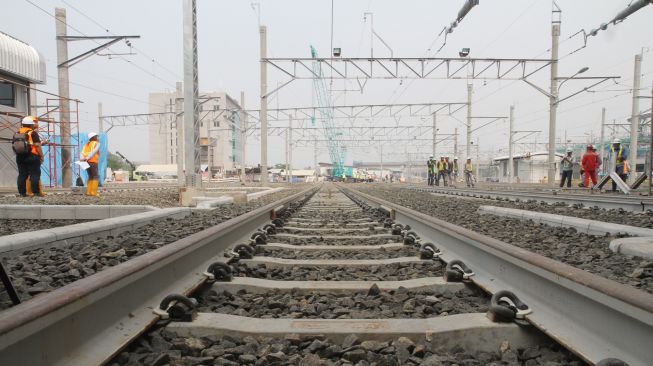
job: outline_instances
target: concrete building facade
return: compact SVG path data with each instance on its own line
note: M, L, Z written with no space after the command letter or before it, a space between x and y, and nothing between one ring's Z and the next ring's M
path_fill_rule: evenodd
M204 171L209 167L213 174L239 168L242 162L241 152L240 115L240 105L225 92L200 92L200 132L201 164ZM149 97L151 120L149 124L149 140L150 164L178 164L177 150L183 148L177 134L178 128L182 128L183 118L183 92L182 83L177 83L177 89L173 92L150 93Z
M11 139L13 135L20 127L20 122L23 117L33 113L32 106L35 102L35 93L29 88L33 84L45 84L46 76L45 59L38 51L29 45L4 33L0 32L0 187L16 187L17 170L15 155L11 148Z

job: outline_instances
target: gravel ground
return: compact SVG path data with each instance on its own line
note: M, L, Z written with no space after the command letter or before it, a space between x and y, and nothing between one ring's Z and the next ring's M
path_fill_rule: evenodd
M378 222L376 225L371 225L368 227L355 228L355 229L343 227L339 227L327 228L329 231L317 230L310 228L298 227L298 225L294 225L290 228L286 227L277 230L278 233L282 233L300 235L334 235L343 236L345 235L362 236L380 234L389 234L390 230L379 226Z
M369 219L369 216L364 214L362 211L352 213L350 212L342 212L330 214L320 213L310 213L303 211L301 211L292 216L295 218L300 219L317 220L325 220L321 222L339 223L338 224L353 222L351 223L358 222L355 220L365 219Z
M321 336L316 336L303 340L294 335L289 335L284 338L254 337L211 336L199 338L179 337L161 327L151 332L132 345L109 362L109 366L156 365L187 366L192 365L236 366L241 365L280 366L284 365L309 366L334 366L338 365L359 366L388 366L411 365L433 366L446 365L464 365L468 366L483 365L514 365L579 366L584 364L568 352L555 344L522 349L513 349L508 342L504 342L496 352L466 352L461 346L450 349L438 349L429 341L423 337L415 340L403 337L397 338L390 342L374 341L362 341L354 335L347 336L342 342L332 342Z
M639 257L631 257L609 251L609 243L615 237L607 236L595 236L578 233L575 229L551 227L530 222L478 214L477 209L482 203L477 200L472 200L438 196L394 188L382 187L358 186L362 191L430 215L477 232L532 251L542 255L636 288L653 293L653 262Z
M269 249L262 245L258 245L256 255L291 259L380 259L419 256L419 249L414 246L405 246L394 249L389 249L383 248L376 250L366 250L362 251L346 250L311 250L273 249Z
M34 220L0 219L0 236L9 235L24 232L41 230L68 225L76 224L91 221L93 220Z
M178 188L164 188L159 190L119 191L112 191L100 192L100 197L92 197L84 195L78 195L67 193L48 194L43 197L36 197L0 196L0 204L50 205L149 205L157 207L175 207L179 206L179 199Z
M649 211L642 213L635 213L623 210L608 210L595 207L570 207L563 203L551 205L538 202L513 202L505 200L482 199L467 197L476 201L481 205L487 205L519 209L570 216L619 224L649 228L653 228L653 211ZM465 198L462 196L450 196L451 198L455 197L458 199Z
M381 291L374 285L367 291L351 294L331 294L314 292L298 294L289 293L283 294L273 291L261 294L255 294L242 290L234 294L227 291L209 290L197 297L199 302L198 311L222 313L241 316L261 318L298 318L321 319L369 319L402 318L423 318L466 313L483 313L488 311L489 298L479 290L467 289L455 293L437 294L432 290L412 291L402 287L395 291Z
M268 242L273 243L279 243L297 245L299 246L304 245L323 245L327 246L338 245L377 245L402 242L402 236L394 235L390 237L365 237L361 236L361 238L327 238L319 236L306 238L274 235L270 235L268 238ZM339 233L329 234L329 236L339 236Z
M266 264L259 264L252 266L241 263L236 264L234 270L235 275L275 280L331 280L342 281L349 280L382 281L391 281L413 279L427 277L442 277L444 268L443 264L438 261L424 261L423 263L415 264L393 264L373 266L362 268L341 267L319 268L307 266L295 266L291 268L281 267L267 268Z
M116 237L109 237L61 248L34 249L10 258L0 258L9 273L21 299L26 300L35 295L53 290L67 284L161 247L182 238L210 227L254 209L297 192L295 188L262 197L246 205L225 205L211 211L201 212L194 212L191 216L178 220L167 219L146 225L132 232L122 233ZM3 288L0 292L0 309L9 307L11 303Z

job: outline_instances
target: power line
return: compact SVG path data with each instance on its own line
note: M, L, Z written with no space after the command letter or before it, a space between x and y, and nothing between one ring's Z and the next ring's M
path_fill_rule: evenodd
M68 28L69 28L85 37L89 37L88 35L76 28L69 24L58 19L52 14L46 10L36 4L30 0L24 0L40 10L57 21L61 22L63 24ZM175 88L175 84L161 78L143 68L136 64L128 60L121 56L118 56L118 58L124 61L151 76ZM97 40L92 41L99 45L101 44Z
M150 102L134 98L100 89L83 84L71 81L69 81L70 84L104 94L136 102L144 104L151 106L154 106L166 108L166 105L161 105L150 103ZM57 80L57 77L51 75L47 75L48 78Z
M92 22L107 33L114 35L110 30L88 15L66 1L62 0L64 4L68 5L72 9L87 19ZM135 46L132 47L139 52L142 56L148 59L152 62L160 66L161 68L169 73L176 78L178 79L182 78L178 74L164 66L164 65L158 62L155 58L148 55L142 50Z

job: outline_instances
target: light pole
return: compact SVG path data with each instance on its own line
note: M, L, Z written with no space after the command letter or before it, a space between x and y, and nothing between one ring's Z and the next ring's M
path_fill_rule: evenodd
M583 67L570 77L566 78L557 78L559 79L563 79L563 80L558 86L558 92L563 84L567 81L574 78L578 75L583 73L589 70L589 67Z

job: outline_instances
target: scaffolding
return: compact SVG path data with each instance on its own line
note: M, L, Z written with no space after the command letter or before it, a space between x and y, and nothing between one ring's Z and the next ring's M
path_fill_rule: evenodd
M79 125L79 100L70 100L71 104L69 128L71 139L71 143L65 146L61 144L61 130L59 98L47 98L45 105L35 106L35 114L38 119L37 130L43 146L44 159L41 169L41 179L43 186L50 187L61 186L61 170L64 163L73 164L73 179L80 175L80 168L71 161L79 156L80 150ZM11 112L0 112L0 134L7 137L19 131L23 114ZM61 162L61 149L69 146L71 150L70 161ZM7 149L0 149L0 152L13 168L17 169L14 157L7 155ZM3 137L0 143L11 144L11 138ZM10 134L5 133L10 130Z

